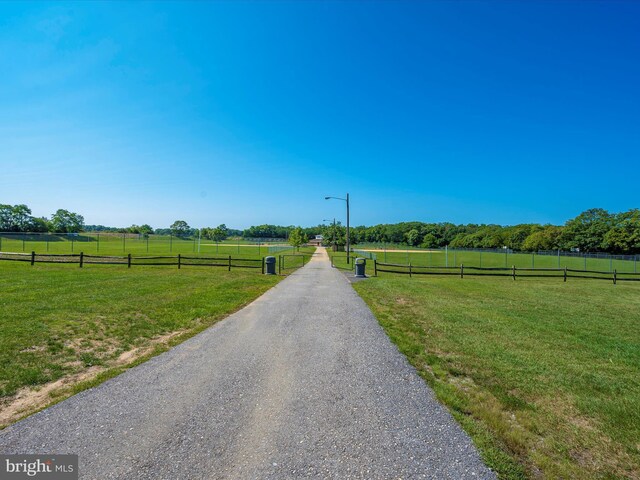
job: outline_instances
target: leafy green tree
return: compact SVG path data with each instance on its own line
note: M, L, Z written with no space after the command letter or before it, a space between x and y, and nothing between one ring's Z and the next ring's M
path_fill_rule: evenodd
M33 217L31 220L31 225L29 231L42 233L47 232L51 229L51 225L49 220L44 217Z
M272 225L264 224L266 225L253 226L243 231L242 236L245 238L287 238L287 233L291 227L287 227Z
M225 224L222 224L210 230L209 238L216 242L221 242L225 240L228 236L228 229Z
M408 246L413 246L417 245L419 237L419 233L417 229L413 228L404 234L405 240Z
M149 225L148 224L144 224L139 227L139 233L146 237L154 232L153 228Z
M603 246L607 251L614 253L631 254L640 253L640 210L636 209L632 209L627 212L620 213L614 216L614 226L604 235Z
M561 238L563 228L561 227L551 225L547 225L541 229L533 232L526 238L522 244L521 249L525 251L529 251L533 252L543 250L554 250L560 248L560 236Z
M433 248L438 246L438 241L435 235L430 233L428 233L423 237L423 241L420 246L422 247L420 248Z
M299 251L300 246L306 243L308 239L300 227L295 227L290 233L288 242Z
M507 228L505 232L505 245L510 248L514 250L521 250L523 244L526 239L538 226L527 224L523 224Z
M52 216L50 224L53 231L59 233L76 233L82 231L84 224L84 218L82 215L62 209L58 209Z
M13 221L13 206L8 204L0 204L0 231L4 231L7 232L12 231Z
M186 221L182 220L176 220L170 227L171 233L178 236L183 235L185 235L189 233L191 229L190 228Z
M339 247L346 245L346 229L339 221L335 225L333 224L326 226L323 231L323 244L328 245Z
M15 205L12 209L12 230L14 231L27 232L32 223L31 211L24 203L19 205Z
M16 205L0 204L0 231L15 232L25 232L33 230L33 218L31 215L31 211L26 205L22 204Z
M596 208L585 211L572 220L567 221L561 238L562 248L568 250L573 248L577 248L581 251L590 252L600 251L604 249L603 241L606 234L612 226L613 218L611 214L603 209Z

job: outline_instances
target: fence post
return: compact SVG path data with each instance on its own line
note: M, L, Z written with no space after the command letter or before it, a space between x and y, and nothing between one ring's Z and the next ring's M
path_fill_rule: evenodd
M81 250L80 255L79 268L83 268L83 264L84 256L83 252Z
M278 258L278 266L279 272L278 270L279 275L281 275L282 265L282 255L279 255Z
M564 282L568 281L567 280L567 268L565 265L564 272Z
M262 273L264 276L265 272L265 257L262 257Z
M613 284L615 285L617 282L617 270L614 269L613 274Z
M178 257L178 269L181 269L181 255L179 252Z
M374 276L378 277L377 276L377 261L378 260L374 259Z
M512 266L513 270L513 279L515 282L516 278L516 266L514 265Z
M131 266L131 253L129 253L127 259L127 263L129 269Z
M229 255L228 260L228 270L230 273L231 269L231 255Z
M461 267L460 274L460 278L464 278L464 267L462 263L461 264L460 269Z
M409 264L409 273L411 279L412 277L412 266L410 262Z
M31 254L31 266L33 266L35 262L35 251L32 251Z

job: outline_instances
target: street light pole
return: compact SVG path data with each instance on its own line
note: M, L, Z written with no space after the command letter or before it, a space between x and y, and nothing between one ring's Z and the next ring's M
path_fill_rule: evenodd
M335 199L342 200L346 202L346 216L347 222L346 229L347 227L346 236L346 256L347 264L351 263L350 262L350 231L349 233L350 227L350 217L349 198L349 194L347 193L345 198L326 196L324 200Z
M349 202L349 195L347 192L346 197L347 223L346 227L347 229L346 233L347 253L347 264L350 264L350 224L349 219L350 215Z

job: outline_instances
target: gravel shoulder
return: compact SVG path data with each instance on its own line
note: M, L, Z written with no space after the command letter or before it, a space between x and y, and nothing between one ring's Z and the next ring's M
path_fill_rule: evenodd
M243 310L167 352L100 385L34 415L0 432L0 453L78 453L81 479L291 478L496 478L482 462L474 445L384 333L364 302L360 299L340 272L331 268L324 249L320 249L314 259Z

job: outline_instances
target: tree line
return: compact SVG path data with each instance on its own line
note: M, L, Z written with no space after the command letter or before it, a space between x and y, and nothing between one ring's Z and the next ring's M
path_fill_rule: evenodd
M372 226L357 226L350 229L350 240L353 245L368 243L400 244L425 248L442 248L446 246L454 248L494 249L506 247L513 250L521 251L560 250L590 253L595 252L605 252L615 254L640 254L640 208L618 213L611 213L603 209L595 208L583 212L563 225L521 224L510 226L504 226L493 224L455 224L448 222L435 223L413 222L404 222L393 224L380 224ZM326 244L345 245L346 228L338 222L334 225L320 225L302 230L310 237L321 234Z
M619 254L640 254L640 209L631 209L625 212L611 213L599 207L585 211L561 225L522 224L511 226L504 226L492 224L468 224L409 222L351 227L350 238L352 244L374 243L401 244L426 248L481 248L492 249L506 247L517 251L559 250L587 252L605 252ZM189 226L185 220L177 220L168 228L153 229L149 224L135 225L124 228L107 227L100 225L85 225L83 215L59 208L51 217L33 217L28 205L12 205L0 204L0 232L33 232L76 233L84 231L148 234L170 234L186 237L197 235L218 242L230 237L283 239L290 240L291 233L295 231L295 243L322 234L326 244L345 245L346 228L340 223L310 227L282 226L266 224L250 227L242 231L228 228L223 224L198 230Z
M640 208L618 213L610 213L603 209L596 208L587 210L562 225L521 224L512 226L503 226L491 224L474 224L458 225L446 222L439 223L406 222L395 224L382 224L369 227L361 226L353 228L350 233L352 243L394 243L427 248L440 248L446 246L453 248L485 248L490 249L506 247L518 251L560 250L586 252L605 252L617 254L640 254ZM319 226L323 233L331 233L333 226ZM335 232L342 240L343 233Z
M44 217L34 217L30 208L26 205L22 204L16 205L0 204L0 232L43 232L66 233L76 233L82 231L84 227L84 219L82 215L62 209L58 209L50 218Z

